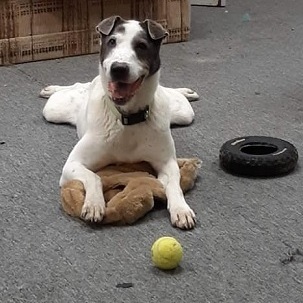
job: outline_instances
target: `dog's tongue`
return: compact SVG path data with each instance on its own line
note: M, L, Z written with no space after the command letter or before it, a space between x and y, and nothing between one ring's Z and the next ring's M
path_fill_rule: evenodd
M141 78L136 81L132 83L114 82L109 82L108 85L108 89L112 96L112 98L116 99L127 98L131 98L135 93L138 88L139 88L142 81Z

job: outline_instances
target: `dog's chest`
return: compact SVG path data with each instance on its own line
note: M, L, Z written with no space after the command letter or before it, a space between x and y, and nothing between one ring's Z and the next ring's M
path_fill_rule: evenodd
M108 152L112 153L115 159L120 162L133 162L147 160L156 152L157 148L157 138L159 138L156 131L147 126L147 125L143 123L133 126L128 126L114 136L110 142Z

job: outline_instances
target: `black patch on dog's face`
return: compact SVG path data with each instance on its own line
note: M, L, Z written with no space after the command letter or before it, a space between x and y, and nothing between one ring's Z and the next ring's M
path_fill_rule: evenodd
M117 33L125 33L125 26L124 28L125 21L123 20L119 20L116 25L112 31L109 35L101 35L101 43L100 56L100 60L101 64L102 64L104 60L111 51L116 45L116 40L114 36Z
M148 35L146 26L142 25L141 26L143 30L140 34L133 38L132 45L133 48L136 54L139 61L143 63L149 72L149 76L150 76L156 73L159 69L161 64L160 55L160 48L162 40L154 40Z

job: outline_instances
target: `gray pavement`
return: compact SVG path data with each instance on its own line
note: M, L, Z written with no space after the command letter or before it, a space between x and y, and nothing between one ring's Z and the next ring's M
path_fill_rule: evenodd
M267 135L280 137L294 143L302 155L303 84L303 1L290 1L232 0L226 8L192 7L192 33L190 42L162 46L162 83L170 87L187 86L197 90L201 97L200 101L193 103L197 121L190 127L173 129L178 156L198 156L204 161L196 187L187 196L187 200L196 212L199 220L198 225L194 230L186 232L171 227L166 209L154 210L137 224L129 227L92 228L65 215L61 210L59 202L58 182L63 164L76 141L76 132L71 126L47 124L40 113L46 101L38 98L39 89L48 84L68 84L79 81L90 81L97 73L97 55L83 56L0 68L0 142L0 213L0 302L102 303L107 302L195 302L200 303L231 302L251 302L281 303L303 302L303 257L296 255L287 265L281 262L289 251L303 250L302 188L303 176L300 165L294 173L284 177L272 179L250 179L233 176L222 171L218 165L218 150L226 140L242 135ZM173 235L183 243L185 254L181 268L172 273L164 273L152 267L150 260L150 247L153 241L163 235ZM116 283L132 282L134 287L126 289L116 288Z

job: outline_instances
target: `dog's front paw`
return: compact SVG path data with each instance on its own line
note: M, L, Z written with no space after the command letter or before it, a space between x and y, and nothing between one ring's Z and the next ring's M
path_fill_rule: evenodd
M190 229L194 228L196 220L195 214L191 208L187 205L186 206L178 207L174 208L170 210L171 218L172 225L177 227L181 229Z
M101 222L104 216L105 210L105 206L101 203L92 202L88 200L89 201L85 201L81 211L81 218L86 221L95 222Z
M57 91L58 87L57 85L52 85L48 86L42 89L39 95L40 97L44 98L48 98Z

